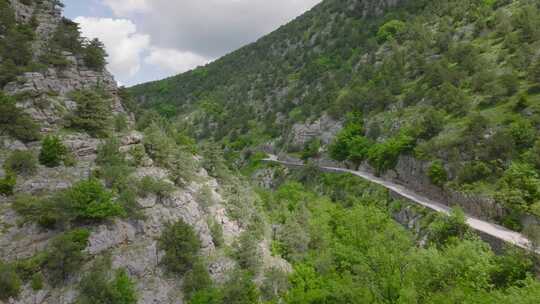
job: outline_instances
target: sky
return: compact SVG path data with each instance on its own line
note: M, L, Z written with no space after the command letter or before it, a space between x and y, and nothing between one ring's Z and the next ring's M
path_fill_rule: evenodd
M108 69L112 72L119 84L128 86L149 81L161 79L187 71L210 62L246 44L253 42L315 6L320 0L63 0L65 6L64 15L80 24L83 36L90 38L99 38L105 45L108 55Z

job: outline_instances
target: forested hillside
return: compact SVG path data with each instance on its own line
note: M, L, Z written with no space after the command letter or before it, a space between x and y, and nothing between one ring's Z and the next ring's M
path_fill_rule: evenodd
M265 162L259 145L297 155L307 160L329 156L353 166L368 162L381 174L392 169L400 155L432 160L428 176L436 186L490 190L489 183L500 178L501 201L521 213L534 213L539 192L535 157L537 126L535 73L538 8L535 2L463 1L375 1L329 0L274 33L206 67L164 81L132 88L136 100L118 86L105 68L106 58L102 43L82 37L77 24L63 17L60 0L0 0L0 303L19 304L183 304L230 304L497 303L536 304L540 296L538 256L531 252L540 245L540 236L531 239L530 251L507 246L490 246L470 229L460 208L448 215L435 213L391 195L387 190L350 175L321 172L311 161L298 171ZM308 134L308 140L299 145L292 134L322 116L332 132ZM455 175L452 170L481 172L485 175Z
M446 191L457 191L489 198L506 210L491 218L516 230L523 229L523 215L540 215L540 142L539 138L540 116L540 3L529 0L369 1L327 0L297 19L265 37L204 67L167 79L134 87L129 89L142 105L172 119L180 117L188 133L197 138L221 141L228 150L237 151L269 142L277 149L300 154L303 159L325 156L357 166L365 163L380 175L393 170L404 155L423 163L421 175L429 179L431 185Z

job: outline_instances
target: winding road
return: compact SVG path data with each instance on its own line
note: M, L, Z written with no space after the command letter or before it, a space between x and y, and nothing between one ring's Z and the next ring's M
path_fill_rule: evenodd
M357 176L386 188L415 203L440 213L450 214L451 208L445 205L429 199L424 196L409 190L403 186L377 177L368 172L362 171L357 171L341 168L321 166L320 168L326 171L341 173L349 173ZM514 245L531 251L530 241L523 235L517 232L508 229L499 225L482 220L469 215L465 214L467 223L472 229ZM263 161L282 164L288 166L301 167L305 165L300 162L289 162L279 160L277 156L269 154L268 158ZM534 251L540 255L540 248Z

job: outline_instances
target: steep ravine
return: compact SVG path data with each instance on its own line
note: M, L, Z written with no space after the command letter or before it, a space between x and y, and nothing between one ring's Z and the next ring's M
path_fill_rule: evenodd
M19 296L11 298L5 303L16 304L74 303L79 293L79 281L98 257L111 256L113 269L125 269L135 285L138 303L152 303L156 304L183 303L182 280L167 273L160 263L163 253L157 246L157 241L167 224L181 220L194 228L201 244L201 254L208 262L208 271L215 282L224 282L237 263L224 249L231 247L246 228L243 223L228 216L228 199L223 195L226 191L217 179L209 176L204 168L199 168L192 180L184 186L177 186L170 178L170 172L145 155L130 177L137 181L149 177L171 186L172 190L165 196L149 194L137 198L137 207L141 218L118 218L96 223L77 223L81 227L90 230L84 265L64 283L54 287L45 281L43 287L37 290L25 281ZM77 111L78 105L72 94L81 90L100 90L106 92L113 118L127 116L127 125L123 131L113 131L106 137L118 139L120 154L130 157L130 151L136 149L144 151L145 134L134 130L134 116L125 108L114 79L108 71L91 69L80 56L69 52L63 52L67 65L61 68L51 65L41 71L27 72L19 75L16 80L5 85L2 92L17 99L16 106L28 114L31 119L39 125L41 138L56 134L73 158L70 166L62 165L52 168L41 165L30 176L18 176L13 196L0 196L0 262L5 263L15 263L19 260L29 258L47 249L53 239L63 232L59 229L46 229L31 222L24 223L22 217L12 209L13 198L24 194L37 197L67 189L78 182L89 178L100 168L96 161L100 147L108 140L83 131L66 128L65 119ZM27 5L18 0L10 0L18 23L23 24L36 19L38 23L32 48L37 57L46 51L45 46L62 21L61 10L50 1ZM5 134L0 137L0 168L9 156L24 151L37 156L42 148L41 141L24 142ZM286 270L291 268L285 261L270 256L267 241L260 242L260 251L265 257L263 271L266 267L281 266ZM224 244L218 249L208 223L217 223L222 229ZM213 204L204 207L200 195L203 187ZM9 173L1 169L0 178L4 178ZM193 156L193 163L201 162L201 158Z

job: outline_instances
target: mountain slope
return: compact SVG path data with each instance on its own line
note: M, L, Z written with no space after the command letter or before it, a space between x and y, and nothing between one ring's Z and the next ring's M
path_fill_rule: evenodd
M478 0L426 1L347 1L327 0L297 19L258 41L202 68L164 80L134 87L129 90L143 106L156 110L167 117L180 116L193 137L220 139L229 150L236 150L268 143L276 149L292 153L302 152L304 158L330 157L353 166L368 165L379 174L385 174L447 203L460 205L472 214L499 222L518 231L540 212L539 135L540 126L539 91L540 59L537 50L540 43L540 12L538 3L533 1Z

